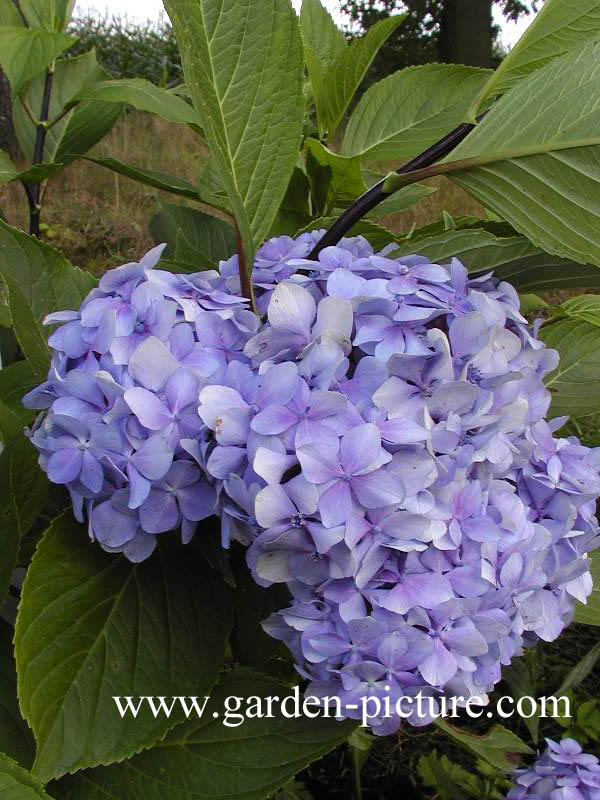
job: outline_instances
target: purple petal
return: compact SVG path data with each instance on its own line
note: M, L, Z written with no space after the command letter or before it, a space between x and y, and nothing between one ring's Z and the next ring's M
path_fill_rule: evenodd
M169 410L159 398L152 392L140 387L136 387L126 391L124 395L125 401L131 410L136 416L143 426L151 430L158 431L166 427L173 419Z
M50 457L47 466L47 474L50 481L57 484L67 484L77 479L81 471L83 459L83 451L77 448L66 448L54 452Z
M319 499L319 508L322 520L324 525L329 528L339 525L347 520L352 510L352 502L350 488L348 482L341 480L336 480L331 486L322 493Z
M129 372L132 377L145 388L155 392L162 389L168 379L180 366L163 343L155 337L150 336L137 347L129 360Z
M439 574L421 573L417 574L404 575L396 586L378 598L379 605L396 613L405 614L414 607L419 607L427 609L431 609L444 602L453 598L454 596L450 583L445 577Z
M317 484L324 483L336 477L341 477L343 473L340 465L338 455L339 441L336 437L298 447L297 454L305 478L310 482Z
M153 489L139 509L140 522L144 530L149 533L161 533L171 530L177 526L180 516L179 511L175 497L171 493Z
M366 423L351 430L342 437L340 448L340 459L346 474L351 475L358 475L366 471L370 471L377 462L381 452L381 437L378 429L373 423Z
M433 644L433 653L429 656L419 665L419 669L424 679L433 686L442 686L452 679L456 673L458 667L456 659L452 654L444 645L440 639L434 639Z
M275 289L271 297L268 309L268 320L275 329L299 335L308 341L312 324L316 313L316 304L311 294L299 285L288 282L281 282Z

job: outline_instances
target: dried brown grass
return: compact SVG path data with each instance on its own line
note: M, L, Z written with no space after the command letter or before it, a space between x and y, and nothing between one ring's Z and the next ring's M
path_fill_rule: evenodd
M45 230L43 236L64 252L74 263L98 273L109 267L137 257L153 245L147 226L160 198L174 202L185 201L111 172L92 163L81 160L70 165L49 184L42 215ZM130 112L123 116L104 140L92 150L92 155L114 158L124 163L159 170L195 182L201 172L206 152L198 138L187 127L171 125L154 116L137 112ZM394 231L403 232L414 226L419 227L439 218L443 209L453 216L469 214L482 215L483 209L463 191L443 177L430 181L438 190L415 207L403 213L386 218L383 222ZM0 189L0 204L10 223L19 227L27 228L27 207L21 185L12 184Z

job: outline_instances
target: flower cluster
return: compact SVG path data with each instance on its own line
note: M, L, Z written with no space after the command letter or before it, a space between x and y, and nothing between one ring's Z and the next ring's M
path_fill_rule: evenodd
M224 546L234 539L249 545L246 559L258 584L287 583L292 603L266 620L265 629L288 645L312 696L339 698L343 717L359 718L361 697L378 697L384 710L411 694L482 696L500 679L500 668L538 639L554 640L571 619L575 598L584 602L592 587L586 554L599 539L594 500L600 495L599 452L555 434L565 420L545 421L550 399L542 378L557 365L557 353L546 348L520 313L515 289L486 275L472 279L458 260L439 266L420 256L395 258L391 246L378 253L360 236L321 251L318 262L306 259L318 233L270 240L258 253L253 276L262 325L240 296L236 256L214 271L179 277L152 268L159 251L106 275L78 312L49 318L64 323L50 338L56 353L48 382L29 396L28 403L51 408L31 436L51 480L68 485L79 516L86 505L92 535L105 547L137 560L152 552L155 534L180 527L186 542L200 519L214 511L221 516ZM385 713L371 722L376 734L398 729L401 717ZM413 725L430 721L404 710Z
M506 800L568 800L600 800L600 764L596 756L583 753L581 747L575 740L567 738L558 743L547 739L548 749L531 768L518 770L515 774L515 785L508 794Z

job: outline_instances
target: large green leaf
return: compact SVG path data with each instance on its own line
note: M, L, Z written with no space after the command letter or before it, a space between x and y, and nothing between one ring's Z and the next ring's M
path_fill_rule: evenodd
M28 772L7 756L0 753L0 796L5 800L53 800L44 790L42 785Z
M112 696L201 695L208 694L221 668L231 625L231 599L219 575L208 568L192 544L183 548L174 535L167 538L151 558L139 565L130 564L123 556L110 556L89 541L86 526L76 523L68 513L54 520L38 547L23 586L14 639L21 710L33 730L38 745L34 772L44 781L76 769L117 761L152 745L183 718L181 714L154 716L146 705L137 716L120 716Z
M600 327L584 320L560 319L542 327L540 335L549 347L556 349L560 355L560 362L557 368L545 378L545 382L552 394L551 414L559 416L565 414L575 418L600 411Z
M23 21L16 6L15 5L12 0L0 0L0 26L9 26L18 27L23 25Z
M308 178L304 171L299 167L295 167L289 185L270 232L270 236L287 235L292 235L300 228L308 224L311 219L311 207L310 186Z
M447 735L463 747L484 759L493 766L502 770L511 771L517 766L520 754L532 755L534 751L520 739L517 735L500 725L495 725L483 735L476 734L450 724L445 719L439 718L436 723Z
M18 762L22 767L29 769L33 763L35 750L35 744L30 730L20 714L17 696L17 686L16 667L12 648L13 628L4 620L0 618L0 751Z
M349 105L377 53L389 37L404 19L404 15L395 15L374 24L365 36L353 42L337 55L334 61L324 60L320 54L322 47L320 40L317 41L317 49L313 48L310 42L305 40L305 54L315 102L320 138L331 137L338 128Z
M447 159L443 167L452 170L451 177L546 252L585 263L600 264L600 101L598 89L598 65L600 57L600 43L575 50L552 62L518 83L492 108L484 119Z
M248 267L253 263L255 246L268 235L288 186L297 158L304 115L302 46L296 14L287 0L166 0L165 6L173 24L181 51L185 77L234 212L238 224Z
M511 691L511 695L515 704L523 697L528 697L533 698L537 697L536 686L532 674L530 661L528 657L529 650L525 655L514 659L508 668L503 669L502 674L502 680L507 684ZM532 717L523 717L523 721L529 731L534 742L537 743L539 732L539 724L540 720L539 713L535 713Z
M289 606L291 597L285 584L275 584L266 588L256 584L246 563L245 554L241 549L234 553L237 557L234 562L233 571L236 587L234 593L234 624L231 640L232 652L237 663L267 672L269 660L281 649L281 642L266 634L260 624L273 613Z
M22 397L39 383L36 377L27 361L19 361L4 367L0 370L0 401L3 406L15 414L24 425L34 417L37 412L25 409L22 404ZM0 418L0 432L4 429Z
M0 64L10 82L13 92L18 93L25 83L42 71L49 65L65 50L73 45L76 39L63 33L53 32L15 26L1 26L0 31Z
M315 139L309 138L306 142L306 169L311 188L314 214L328 216L336 206L344 207L366 191L366 186L361 173L359 157L345 158L334 153Z
M155 114L170 122L200 126L200 118L192 106L176 94L157 86L146 80L138 78L127 78L125 79L100 81L94 85L85 87L73 98L73 102L84 100L93 100L111 103L126 103L139 110Z
M150 231L156 243L166 242L168 246L165 255L195 266L197 271L217 266L221 260L229 258L235 251L235 235L232 227L225 222L193 208L167 203L161 203L159 211L152 218L149 224Z
M0 221L0 275L8 288L9 306L14 330L22 350L28 359L33 374L41 380L45 380L49 364L49 350L47 344L47 333L42 326L42 321L48 313L59 310L70 310L79 308L82 300L96 283L91 275L71 265L63 255L48 245Z
M345 132L341 151L344 156L360 155L371 160L402 162L415 156L440 139L459 124L473 99L489 77L490 70L451 64L427 64L403 69L371 86L364 94L352 113Z
M473 104L468 118L473 121L478 112L482 109L489 98L502 93L531 72L537 70L551 60L574 48L581 48L586 42L597 41L600 37L600 0L547 0L535 19L490 78Z
M402 212L417 204L430 195L436 192L436 188L422 184L412 184L391 195L365 214L365 219L380 219L385 216ZM385 178L385 175L367 170L362 170L362 176L367 187L371 187L376 183Z
M589 625L600 626L600 553L596 552L591 555L592 566L590 570L592 575L594 588L585 605L581 603L576 603L575 621L581 623Z
M76 0L19 0L19 4L26 20L33 27L41 27L48 30L59 31L65 28L70 20L74 5Z
M331 718L310 719L302 714L297 718L287 719L281 715L277 701L273 705L273 718L245 719L235 728L224 724L225 698L238 697L243 713L250 698L287 697L292 694L289 687L263 675L240 668L224 676L213 692L200 721L191 721L174 730L157 746L124 763L65 777L52 790L63 800L106 800L109 796L123 800L138 800L142 797L173 800L259 800L269 796L307 765L345 740L354 727L353 723L340 723Z
M3 604L11 582L12 572L16 564L22 538L32 527L49 501L51 485L37 464L38 453L21 430L12 439L6 443L0 455L0 473L2 477L0 484L0 551L2 555L0 562L0 609Z
M584 287L600 287L600 270L595 266L583 265L548 254L536 247L524 236L516 235L499 236L483 228L459 228L429 235L421 236L418 231L400 244L393 257L417 253L426 256L436 263L447 263L453 257L458 258L472 273L493 270L496 277L509 281L522 292L527 292ZM429 227L422 232L429 234Z
M578 687L591 673L600 657L600 641L589 650L569 672L564 679L560 686L554 693L555 697L560 697L570 690Z
M64 115L64 110L71 104L78 93L106 77L104 70L97 63L94 50L77 57L58 61L55 66L49 110L50 126L46 134L43 157L45 162L56 162L64 165L70 163L75 156L85 152L102 138L110 129L120 114L122 107L113 103L83 101ZM18 97L13 103L13 115L16 134L22 150L29 158L33 154L36 136L36 127L26 112ZM28 85L24 95L25 103L38 114L41 108L44 88L44 76L35 77Z
M300 27L305 47L310 47L326 68L332 66L338 56L342 55L346 48L346 41L343 33L337 26L329 13L319 0L303 0L300 15Z
M600 327L600 295L590 294L584 294L569 299L563 302L556 310L557 313L563 313L574 319L581 319Z

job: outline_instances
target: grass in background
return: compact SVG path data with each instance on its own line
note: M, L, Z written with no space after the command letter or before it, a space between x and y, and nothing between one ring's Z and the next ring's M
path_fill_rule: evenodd
M44 238L63 251L72 262L97 274L120 263L138 258L153 245L148 229L148 222L156 210L158 200L186 203L183 199L140 184L81 159L69 166L49 184L42 216ZM201 173L206 154L201 142L188 127L171 125L155 116L137 112L129 112L120 119L113 129L91 153L96 156L111 157L128 164L157 170L175 175L194 183ZM413 226L419 227L440 218L443 209L454 216L470 214L485 216L482 207L459 188L443 177L429 181L439 189L416 206L403 213L385 218L382 222L394 231L405 232ZM21 185L11 184L0 189L0 205L12 225L27 229L27 208Z
M73 263L97 273L126 261L138 258L154 244L148 230L148 222L156 210L159 197L173 202L180 201L176 197L133 181L92 163L80 160L69 166L49 184L42 214L43 238L64 252ZM153 115L132 112L124 115L91 154L97 156L112 157L124 163L158 170L179 176L193 183L201 174L206 152L196 135L185 126L174 126ZM27 229L27 207L21 185L11 184L0 189L0 205L11 224Z

